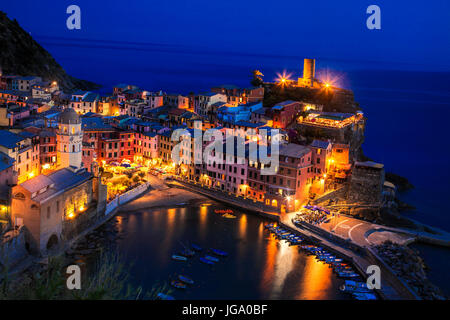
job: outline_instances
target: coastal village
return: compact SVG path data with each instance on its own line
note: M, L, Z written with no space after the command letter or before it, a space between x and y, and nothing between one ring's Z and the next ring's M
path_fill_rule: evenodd
M2 230L2 246L1 263L12 268L28 256L45 257L54 250L63 248L83 232L98 225L125 203L143 194L157 181L174 187L187 189L236 207L255 212L283 223L294 230L298 226L307 234L324 238L345 247L344 253L352 250L363 257L361 261L381 259L378 254L389 252L383 246L386 240L403 244L417 238L417 234L396 228L373 226L382 213L398 216L397 188L386 176L383 164L366 159L362 152L366 117L353 99L353 93L332 83L316 78L314 59L304 59L303 77L296 80L283 76L272 82L264 81L261 71L253 72L252 86L218 85L202 93L167 93L163 91L148 91L131 84L117 84L108 96L91 91L66 92L52 79L43 79L38 76L0 75L0 218ZM251 142L259 148L268 147L275 138L279 145L279 161L274 174L263 174L264 162L251 157ZM221 132L224 138L220 141L202 141L199 151L195 143L181 143L173 139L173 133L181 128L192 142L195 134L205 135L210 129ZM213 142L220 143L222 152L209 155L204 163L194 160L204 154ZM227 149L228 141L244 140L244 153L239 153L236 148ZM179 154L185 161L173 161L173 150L180 143ZM351 231L338 228L344 218L353 225ZM403 282L385 286L406 291L409 286ZM303 99L283 99L287 93L299 94ZM403 293L409 298L418 296L417 292ZM266 136L266 132L276 132L276 136ZM395 296L387 291L386 298ZM370 253L361 254L365 250L374 250Z

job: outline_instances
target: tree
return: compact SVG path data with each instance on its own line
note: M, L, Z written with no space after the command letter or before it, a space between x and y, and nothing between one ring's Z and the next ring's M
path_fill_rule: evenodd
M263 81L262 77L265 76L258 70L253 70L252 73L252 77L251 84L256 87L263 85Z

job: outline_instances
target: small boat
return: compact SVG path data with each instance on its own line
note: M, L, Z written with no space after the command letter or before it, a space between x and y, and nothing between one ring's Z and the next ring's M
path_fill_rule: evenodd
M341 291L351 293L371 293L374 291L367 287L367 284L363 282L358 282L350 280L345 280L345 284L343 284L340 288Z
M352 272L348 272L342 271L344 272L337 272L338 277L345 278L359 278L359 275L356 273Z
M226 213L221 216L224 218L232 219L236 218L236 216L232 214Z
M215 209L215 213L222 214L232 214L233 212L233 210L229 209Z
M377 300L377 296L375 294L371 293L358 293L356 292L352 295L358 300Z
M185 256L177 255L172 255L172 259L174 260L181 261L187 261L187 258Z
M157 299L162 300L175 300L175 298L169 295L161 293L158 293L157 295Z
M186 288L186 284L180 281L176 280L172 280L171 283L172 286L179 289L184 289Z
M215 249L210 250L215 254L221 256L226 256L229 254L226 252L221 250Z
M207 255L206 254L205 259L207 259L214 262L219 262L219 259L209 255Z
M194 284L194 281L189 277L185 275L178 275L178 279L183 282L187 284L192 285Z
M195 251L201 251L203 250L202 247L199 246L199 245L192 243L191 246Z
M350 272L354 273L354 270L350 267L337 267L335 268L334 269L334 270L336 273L341 272Z
M214 262L203 257L200 257L200 261L206 264L212 265L216 264Z
M189 257L191 257L195 255L195 252L192 250L186 248L180 252L182 256Z

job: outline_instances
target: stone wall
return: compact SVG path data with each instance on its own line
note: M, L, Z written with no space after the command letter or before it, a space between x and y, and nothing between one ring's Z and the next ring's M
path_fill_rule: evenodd
M361 203L370 204L381 203L382 197L382 192L384 180L384 168L371 168L360 166L355 165L352 171L349 190L348 195L348 203Z
M338 200L344 199L346 198L348 187L346 184L338 189L329 192L317 198L312 201L313 204L316 205L329 200L333 200L340 199Z

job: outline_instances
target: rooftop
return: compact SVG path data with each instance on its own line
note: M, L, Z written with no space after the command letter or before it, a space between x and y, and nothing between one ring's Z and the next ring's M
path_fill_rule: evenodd
M323 149L328 149L329 145L330 147L330 142L326 141L320 140L315 139L311 144L311 148L312 147Z
M279 152L280 155L296 158L299 158L305 155L309 152L310 152L310 148L308 147L292 143L287 143L289 144L285 144L281 145Z
M15 160L7 155L1 152L0 153L0 171L2 171L10 167L14 164Z
M63 124L79 124L80 122L80 118L79 116L73 108L66 108L60 113L59 118L59 122Z
M81 127L82 130L113 130L113 128L110 124L104 123L103 119L99 117L92 117L88 118L82 118L81 121L82 124Z
M83 97L82 101L87 102L93 102L98 101L100 97L99 94L91 92L87 94Z
M23 141L25 138L17 134L11 132L7 130L0 130L0 146L3 146L9 149L15 148L19 142Z
M64 168L47 175L40 175L29 180L28 180L20 185L31 193L39 192L33 199L33 200L41 203L46 201L58 194L60 194L84 182L91 178L92 174L83 169L76 171L76 172L68 168Z

